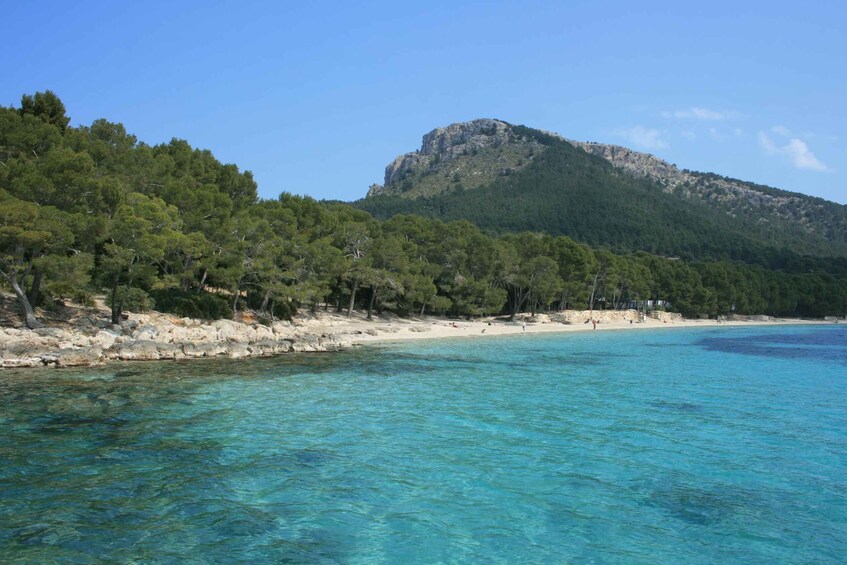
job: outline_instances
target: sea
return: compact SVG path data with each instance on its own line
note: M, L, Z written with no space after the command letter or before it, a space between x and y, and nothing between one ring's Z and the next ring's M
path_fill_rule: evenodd
M3 371L0 378L0 563L11 563L843 563L847 560L847 323L823 326L727 327L590 332L416 341L365 347L339 353L287 355L271 359L114 364L96 369Z

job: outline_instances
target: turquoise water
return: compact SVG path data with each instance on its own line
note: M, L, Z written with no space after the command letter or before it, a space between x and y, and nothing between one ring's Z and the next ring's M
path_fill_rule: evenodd
M809 563L842 562L847 554L847 331L844 326L607 332L408 343L336 354L289 356L270 360L116 365L91 371L0 372L0 561L7 563L447 563L470 562L503 563Z

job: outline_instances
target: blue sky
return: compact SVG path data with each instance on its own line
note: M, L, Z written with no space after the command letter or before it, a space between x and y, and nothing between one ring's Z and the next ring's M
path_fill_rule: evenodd
M18 106L22 94L51 89L60 96L76 126L102 117L121 123L145 142L155 144L179 137L255 174L262 197L275 198L281 191L347 201L363 196L372 182L382 182L384 168L396 155L419 148L421 135L436 127L484 116L553 131L570 138L620 144L655 154L683 168L708 171L847 203L847 2L703 2L691 7L681 2L364 2L360 3L214 2L0 2L3 26L0 84L0 105Z

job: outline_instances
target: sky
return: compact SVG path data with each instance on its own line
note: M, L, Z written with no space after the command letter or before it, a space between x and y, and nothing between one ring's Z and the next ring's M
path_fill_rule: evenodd
M0 105L19 107L21 95L51 89L63 100L73 125L89 125L99 117L121 123L146 144L159 144L178 137L254 174L263 198L275 198L283 192L350 201L363 197L372 183L382 183L385 166L397 155L418 149L424 133L451 123L486 117L551 131L571 139L619 144L656 155L682 168L717 173L847 204L847 1L803 2L605 2L601 1L501 2L254 2L250 1L30 2L0 0Z

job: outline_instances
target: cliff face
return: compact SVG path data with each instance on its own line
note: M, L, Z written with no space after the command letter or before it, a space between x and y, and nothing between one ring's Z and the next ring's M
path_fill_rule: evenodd
M480 119L469 122L459 123L436 129L424 135L420 150L399 156L385 168L384 186L389 186L401 180L411 171L415 171L443 161L448 161L484 148L495 147L508 142L508 125L501 121L489 119Z
M410 197L429 196L443 191L471 189L490 183L499 176L511 174L529 163L540 146L536 141L516 135L513 126L503 121L491 119L479 119L468 122L458 123L436 129L424 135L420 150L397 156L385 169L384 185L373 185L368 193L368 197L380 194L400 194Z
M615 167L626 171L635 175L649 178L655 181L661 182L665 179L678 178L682 172L677 167L652 155L634 151L625 147L614 145L566 140L573 145L591 154L599 156L610 162Z

